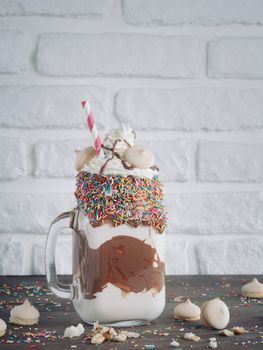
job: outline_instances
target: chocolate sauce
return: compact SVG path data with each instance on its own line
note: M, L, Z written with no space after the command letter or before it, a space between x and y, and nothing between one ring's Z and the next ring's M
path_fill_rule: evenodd
M106 161L103 165L100 170L100 176L102 176L108 164L114 157L115 156L116 156L115 148L118 142L122 140L118 139L114 142L112 149L109 148L104 146L102 147L104 148L111 151L112 152L112 156L106 160Z
M126 293L132 292L137 293L145 292L151 290L155 293L159 293L164 285L165 278L164 263L160 259L155 249L144 241L130 236L116 236L105 242L97 249L90 248L84 231L75 229L74 265L73 268L74 279L79 278L83 297L87 299L95 299L97 293L102 292L109 282Z
M132 170L135 168L133 165L129 165L129 164L126 160L122 160L122 164L125 169Z
M150 169L160 171L159 167L157 165L153 165Z

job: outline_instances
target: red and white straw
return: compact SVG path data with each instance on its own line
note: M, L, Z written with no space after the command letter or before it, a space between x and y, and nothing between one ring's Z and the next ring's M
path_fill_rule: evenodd
M87 118L87 123L92 136L94 142L94 146L96 153L97 156L99 156L102 146L101 140L99 135L97 129L94 119L93 114L91 110L90 103L86 100L84 100L81 102Z

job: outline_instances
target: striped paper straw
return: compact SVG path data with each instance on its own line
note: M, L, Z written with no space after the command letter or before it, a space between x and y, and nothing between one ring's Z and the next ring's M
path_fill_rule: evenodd
M97 156L99 156L102 146L101 140L99 135L97 129L94 119L93 114L91 110L90 103L86 100L84 100L81 102L87 118L87 123L92 136L94 142L94 146L96 153Z

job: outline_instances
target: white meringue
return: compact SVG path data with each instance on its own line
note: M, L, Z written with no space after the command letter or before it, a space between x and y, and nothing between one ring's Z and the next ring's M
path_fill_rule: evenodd
M263 298L263 284L258 281L257 278L253 278L253 280L243 286L242 285L241 292L242 296L248 297L251 298Z
M101 344L105 341L105 337L100 333L95 334L92 338L91 341L92 344L97 344L99 345Z
M196 305L191 302L190 299L187 299L186 301L175 306L174 311L174 318L176 319L188 321L195 321L200 319L201 309Z
M103 141L103 149L98 157L94 156L90 161L83 163L83 159L76 161L76 170L82 165L81 170L88 172L92 174L100 174L102 168L109 159L107 165L103 171L103 175L115 175L117 174L124 177L131 176L142 178L147 178L151 179L160 174L157 168L150 168L153 164L152 160L149 164L149 161L147 165L144 159L142 163L143 167L138 167L134 164L130 164L126 161L125 156L126 151L134 146L135 132L131 128L127 127L123 127L120 129L111 131L105 138ZM112 160L112 149L115 144L114 150L119 156L114 156ZM129 167L129 165L133 165L133 167ZM151 158L154 156L152 154Z
M209 345L207 345L211 348L217 348L218 347L216 338L214 337L210 338L209 339Z
M218 298L216 298L211 300L204 303L201 308L201 318L205 323L213 328L218 329L224 329L227 325L229 323L230 317L229 310L227 306L223 301Z
M122 333L126 335L127 338L138 338L140 337L140 333L127 331L125 330L123 330Z
M173 339L172 338L172 342L170 344L171 347L178 348L180 347L180 343L176 341Z
M94 344L101 344L105 341L109 341L122 342L129 338L138 338L140 337L140 333L123 330L117 333L113 327L104 326L100 326L97 320L93 325L93 332L96 333L92 336L91 343Z
M96 154L96 152L94 148L92 147L88 147L81 150L75 150L75 170L80 171L83 167L84 165L89 163L89 162Z
M0 337L4 336L4 335L6 331L7 326L4 320L0 319Z
M112 337L113 341L120 342L124 342L127 338L126 334L121 331L120 333L115 336Z
M233 327L232 330L235 335L241 335L247 332L244 328L245 327L235 326L237 327Z
M224 336L229 337L234 336L234 332L227 329L224 329L220 331L219 334Z
M64 332L64 336L65 338L67 337L69 338L78 337L83 334L85 330L84 329L83 325L80 322L76 327L72 325L72 326L66 328Z
M149 150L147 149L143 146L137 145L135 145L128 148L125 153L125 158L128 163L132 165L136 168L142 169L146 169L150 168L154 165L154 161L155 161L153 153Z
M184 339L193 341L197 342L200 341L201 338L200 337L195 335L194 333L190 332L189 333L185 333L184 335Z
M32 305L30 303L26 298L24 302L24 303L18 306L16 306L11 310L10 315L9 321L14 324L21 325L32 325L38 323L39 317L40 315L38 310Z

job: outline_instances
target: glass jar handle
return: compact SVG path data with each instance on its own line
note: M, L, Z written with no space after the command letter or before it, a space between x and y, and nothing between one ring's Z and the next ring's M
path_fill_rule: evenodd
M48 234L46 243L45 254L45 264L47 283L50 290L56 295L61 298L73 300L74 298L74 286L71 284L66 284L62 283L58 280L55 262L56 245L59 233L61 233L63 229L67 228L71 228L74 220L75 214L75 210L74 210L60 214L53 222L52 221Z

